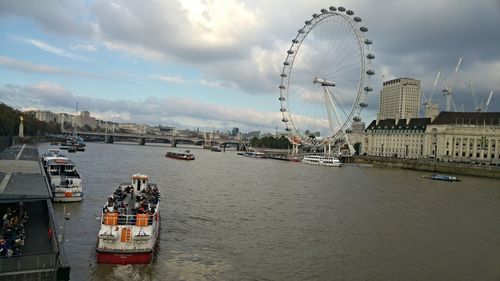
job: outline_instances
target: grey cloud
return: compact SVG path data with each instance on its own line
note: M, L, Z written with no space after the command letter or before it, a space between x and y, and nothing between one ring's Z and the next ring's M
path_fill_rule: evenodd
M239 34L238 41L228 45L206 44L199 38L210 30L195 31L189 22L187 13L176 0L161 6L152 1L145 5L141 2L120 0L112 2L98 0L87 4L69 2L55 9L47 5L27 5L22 1L1 2L0 14L32 17L44 27L55 32L84 37L92 30L92 37L105 43L120 45L123 51L139 50L135 55L142 51L160 54L166 59L200 67L208 79L237 85L246 92L278 95L279 71L291 39L296 36L298 30L310 16L331 4L318 0L309 1L291 0L284 3L273 1L243 1L246 7L258 20L258 25ZM463 79L476 81L477 92L488 93L491 89L500 94L498 71L491 62L500 62L500 54L497 49L500 44L500 3L496 0L478 0L473 3L464 0L450 1L402 1L392 0L374 1L354 0L350 2L334 1L335 6L345 5L363 19L363 24L369 28L368 36L374 41L374 52L377 56L374 62L374 68L378 76L373 83L375 90L380 90L382 81L393 77L381 77L382 69L386 69L395 77L404 75L422 80L424 91L428 93L438 70L446 77L452 72L458 58L464 56L463 72L469 74ZM261 50L281 59L269 59L263 69L254 59L252 49L258 46ZM466 102L466 81L457 81L457 103ZM80 21L72 20L66 15L91 18L93 23L82 26ZM494 98L491 109L499 110ZM483 65L485 69L477 69L476 65ZM81 27L84 32L78 31L75 27Z
M119 81L106 76L70 69L49 65L36 64L11 58L10 57L0 56L0 65L2 65L6 68L12 70L28 73L35 73L48 74L79 77L92 79L107 80L116 82L121 82ZM122 82L120 83L130 83L128 82Z
M31 18L40 23L43 28L51 32L67 35L89 37L92 35L92 28L90 24L82 22L81 19L88 18L88 10L84 1L69 1L47 0L41 2L36 0L23 0L19 1L0 1L0 16L15 16Z
M28 86L6 85L0 89L0 99L8 104L19 105L31 105L38 104L42 107L57 108L63 108L70 113L78 102L81 109L88 108L93 114L106 115L106 113L117 113L112 115L122 116L122 118L116 118L112 121L128 122L129 121L156 124L169 120L178 120L184 118L189 118L197 121L200 126L209 126L213 124L226 124L248 130L252 130L256 128L273 129L275 121L279 118L278 113L259 112L251 109L244 109L236 111L232 108L228 108L204 103L189 99L184 99L172 97L162 98L148 97L141 101L119 100L109 100L78 96L56 84L45 82ZM182 124L183 127L190 127L191 124Z

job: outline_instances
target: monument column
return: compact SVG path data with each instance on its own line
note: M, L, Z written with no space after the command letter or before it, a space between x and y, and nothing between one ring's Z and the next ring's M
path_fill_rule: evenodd
M23 116L20 116L20 122L18 136L21 138L25 137L24 136L24 131L23 120L24 120Z

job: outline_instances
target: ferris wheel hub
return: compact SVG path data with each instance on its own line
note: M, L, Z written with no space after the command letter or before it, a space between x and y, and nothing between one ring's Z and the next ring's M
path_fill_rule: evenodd
M317 83L322 85L320 86L329 86L334 87L336 85L334 81L328 81L328 80L315 77L313 81L313 83Z

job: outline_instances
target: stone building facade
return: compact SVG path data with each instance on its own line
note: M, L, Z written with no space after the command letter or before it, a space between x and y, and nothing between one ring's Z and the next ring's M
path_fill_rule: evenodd
M423 157L423 146L425 137L426 127L430 122L430 118L413 118L411 119L395 119L373 120L366 130L363 145L362 154L373 156L405 158L417 159Z
M455 162L470 163L492 165L500 165L500 112L441 112L431 124L427 126L427 130L424 140L424 154L426 157L446 162Z

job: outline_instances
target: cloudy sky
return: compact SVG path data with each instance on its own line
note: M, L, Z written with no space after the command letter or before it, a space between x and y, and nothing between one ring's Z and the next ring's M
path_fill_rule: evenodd
M441 71L441 77L432 99L445 106L440 91L445 85L453 89L455 105L473 112L475 103L485 103L490 91L495 91L488 111L500 111L500 0L427 0L411 1L379 0L324 1L314 0L181 0L149 1L119 0L44 0L0 0L0 101L20 109L45 109L57 112L74 112L78 101L79 110L87 110L100 119L125 122L171 125L188 128L230 128L235 126L245 131L256 130L273 131L277 125L282 130L279 96L280 75L291 40L312 14L330 6L343 6L354 11L369 29L368 37L374 41L372 50L376 55L373 68L376 73L368 109L362 117L368 122L376 116L382 81L403 76L422 80L423 92L429 97L437 73ZM463 58L459 71L454 73L459 57ZM475 89L476 99L472 94L470 84Z

